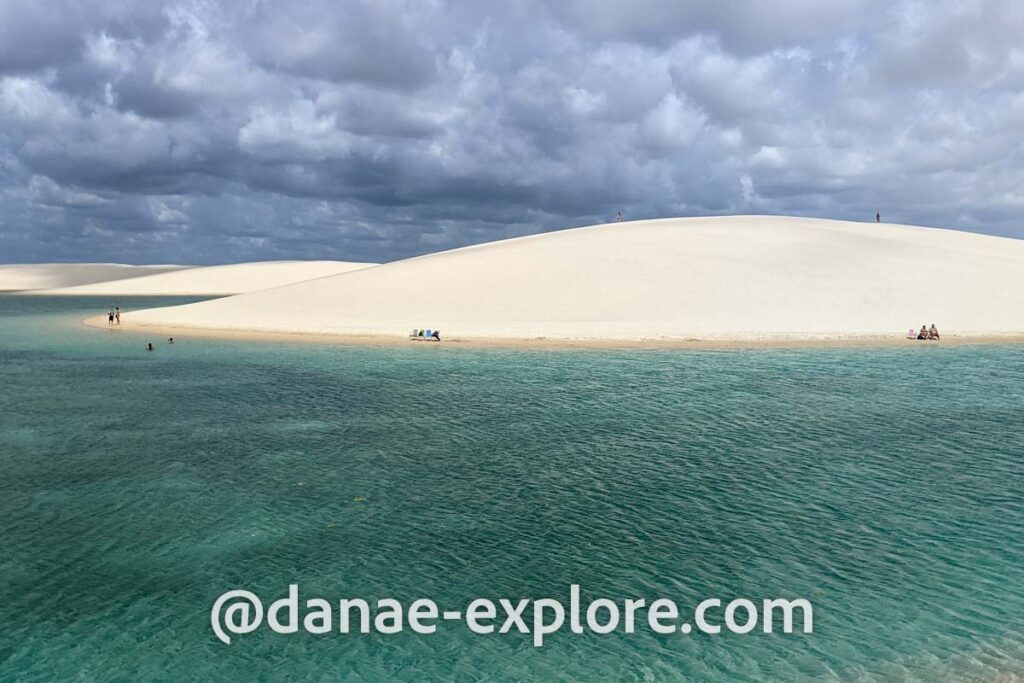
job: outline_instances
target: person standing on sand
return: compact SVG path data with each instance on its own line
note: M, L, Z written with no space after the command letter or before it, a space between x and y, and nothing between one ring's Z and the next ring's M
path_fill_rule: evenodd
M880 212L876 212L876 223L880 223Z
M108 326L110 326L114 324L114 314L113 310L108 310Z
M621 211L618 211L615 220L615 222L622 222L623 219Z
M119 307L115 307L115 316L116 324L120 326L120 314Z

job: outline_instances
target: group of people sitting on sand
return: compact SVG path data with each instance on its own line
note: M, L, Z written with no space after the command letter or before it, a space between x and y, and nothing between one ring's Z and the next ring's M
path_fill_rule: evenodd
M926 340L940 340L939 331L933 322L929 330L926 325L922 325L919 332L915 332L913 328L908 329L907 339Z
M414 329L410 335L410 339L418 341L441 341L440 332L439 330L422 329Z

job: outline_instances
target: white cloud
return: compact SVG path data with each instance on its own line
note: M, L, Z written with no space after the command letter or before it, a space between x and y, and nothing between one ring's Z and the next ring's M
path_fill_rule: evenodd
M41 81L28 77L2 77L0 81L0 115L11 122L21 124L27 129L36 129L50 125L72 125L78 121L80 116L74 104L68 98L52 90Z
M308 100L301 100L291 104L286 110L274 110L257 106L253 111L250 119L238 132L238 143L242 151L262 160L286 162L316 161L335 156L347 155L352 149L355 137L338 128L334 114L322 114L317 111L314 103Z

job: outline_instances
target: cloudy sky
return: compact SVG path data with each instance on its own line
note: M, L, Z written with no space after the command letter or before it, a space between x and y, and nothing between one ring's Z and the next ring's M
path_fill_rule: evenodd
M704 2L677 0L526 0L522 2L174 0L0 0L0 262L97 260L148 263L208 263L277 258L330 258L381 261L532 232L608 221L620 209L627 218L746 213L790 214L867 220L879 209L884 219L1024 237L1024 2L1000 1L807 0Z

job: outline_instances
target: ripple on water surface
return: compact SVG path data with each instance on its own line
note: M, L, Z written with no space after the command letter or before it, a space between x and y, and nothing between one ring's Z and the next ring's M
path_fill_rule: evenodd
M717 352L535 352L307 347L187 340L143 355L137 335L79 331L66 321L104 302L0 297L0 562L1 678L219 678L551 680L990 680L1022 674L1024 658L1024 350L1018 347ZM585 598L671 597L690 607L705 598L808 597L814 604L815 632L809 635L661 636L640 627L635 635L555 634L537 651L527 636L477 636L450 624L431 636L281 636L257 631L225 648L209 633L209 607L220 592L243 585L268 598L283 595L289 583L299 583L303 596L430 598L457 609L475 597L566 597L569 583L582 584Z

